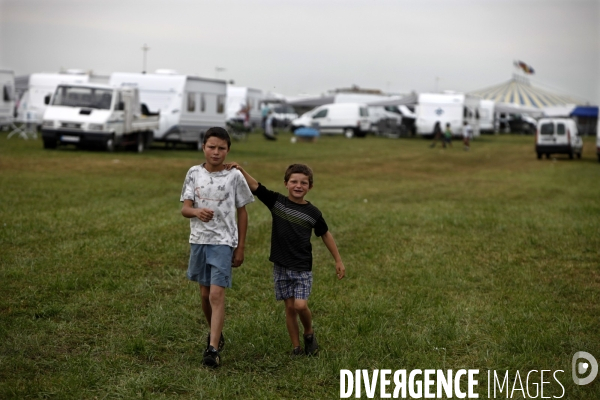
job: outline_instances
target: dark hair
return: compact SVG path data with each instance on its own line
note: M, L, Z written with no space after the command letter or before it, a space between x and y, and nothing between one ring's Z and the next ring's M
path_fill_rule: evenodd
M223 128L219 127L210 127L212 128L208 129L204 135L203 140L203 145L205 145L210 137L215 137L226 141L227 143L228 149L229 149L231 145L231 141L230 136L227 131Z
M291 164L287 169L284 176L284 181L286 185L289 180L291 175L295 173L300 173L306 175L309 179L309 186L312 187L313 185L313 173L310 167L304 164Z

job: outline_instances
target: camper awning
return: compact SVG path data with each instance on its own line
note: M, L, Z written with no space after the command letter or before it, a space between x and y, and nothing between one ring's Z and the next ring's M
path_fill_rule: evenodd
M543 111L541 109L534 107L529 107L511 103L495 103L494 108L494 112L513 114L525 114L530 115L534 117L538 117L543 115Z
M572 116L583 117L596 118L598 117L598 113L599 107L597 106L578 106L573 109L573 110L570 115Z
M300 98L292 100L288 100L287 103L292 106L303 107L310 107L312 108L328 104L331 104L335 101L334 96L322 96L318 97L314 97Z

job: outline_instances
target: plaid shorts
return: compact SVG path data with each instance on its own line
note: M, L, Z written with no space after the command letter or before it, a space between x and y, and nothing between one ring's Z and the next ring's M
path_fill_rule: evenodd
M274 264L273 271L274 284L276 300L284 300L292 297L299 299L307 300L311 292L313 279L312 275L312 271L296 271Z

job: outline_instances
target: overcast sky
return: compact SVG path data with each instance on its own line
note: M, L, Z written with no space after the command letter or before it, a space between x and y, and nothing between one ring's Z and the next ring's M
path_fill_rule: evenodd
M302 93L319 94L331 89L355 85L392 92L431 91L437 89L467 91L484 88L510 80L514 71L513 60L523 60L536 70L530 81L540 88L600 104L600 0L318 0L214 0L210 1L96 0L0 0L0 68L11 69L18 75L40 72L56 72L63 68L78 68L105 74L143 70L143 44L148 43L147 71L166 68L189 74L232 80L237 84L290 95Z

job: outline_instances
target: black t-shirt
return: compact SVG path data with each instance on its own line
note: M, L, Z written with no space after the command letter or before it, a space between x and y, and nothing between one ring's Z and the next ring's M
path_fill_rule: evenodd
M317 237L319 237L328 232L328 227L320 211L309 202L305 204L297 204L278 192L271 191L259 183L259 187L252 193L268 207L272 215L272 226L271 249L269 260L281 266L297 271L312 271L312 247L310 241L313 228Z

